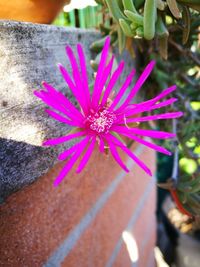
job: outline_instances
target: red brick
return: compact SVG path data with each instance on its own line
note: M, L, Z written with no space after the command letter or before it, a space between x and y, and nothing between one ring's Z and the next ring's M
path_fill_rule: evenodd
M5 204L0 207L0 241L1 245L0 260L0 265L5 266L41 266L62 242L73 228L96 201L102 193L121 170L115 162L109 157L103 157L97 152L95 152L91 161L88 166L80 175L70 174L58 188L52 187L53 181L63 165L63 163L56 164L47 174L40 178L33 184L14 194L9 198ZM118 238L120 229L124 227L130 215L131 209L137 202L144 189L144 187L150 179L145 176L143 171L138 168L134 167L134 172L129 174L125 179L109 202L84 234L73 251L75 258L71 254L66 258L64 266L85 266L85 262L89 261L100 262L105 261L109 256ZM154 154L145 152L142 156L149 166L154 168ZM131 200L130 210L124 209L129 201ZM82 265L77 264L83 258ZM115 210L121 210L120 215ZM127 159L124 155L122 159ZM98 246L93 246L98 242ZM91 251L95 252L91 255Z
M65 259L62 266L71 267L76 266L92 266L101 267L105 265L121 235L122 232L126 226L135 209L147 186L150 182L150 178L138 167L135 166L132 172L125 177L123 181L110 198L104 207L99 213L89 228L85 232L77 243L75 247ZM141 157L146 163L152 161L150 165L154 165L154 153L146 150L142 153Z
M144 248L145 252L140 259L139 263L139 267L148 267L152 266L150 267L155 267L155 263L153 259L155 243L156 241L156 235L155 231L152 231L152 235L151 235L149 240L148 242Z
M37 265L40 266L56 248L67 234L80 220L85 213L97 199L120 170L119 166L113 161L111 157L102 155L95 151L93 157L89 163L87 168L79 175L71 173L57 188L53 187L53 181L65 163L58 163L45 175L41 177L33 184L14 194L7 200L5 204L0 207L0 220L1 224L0 231L0 240L1 246L0 263L5 264L9 260L12 265L21 264L25 264L29 266ZM32 256L30 253L32 250Z
M138 251L138 262L139 266L144 267L147 265L141 265L141 261L143 264L145 259L149 256L149 253L153 250L155 243L155 234L156 230L155 213L154 215L155 209L155 195L156 193L154 188L150 194L146 202L140 215L137 219L136 223L135 223L133 228L128 231L129 232L130 232L137 245ZM114 263L114 266L122 266L122 265L124 258L128 258L130 263L131 262L128 251L126 247L125 243L123 240L123 245Z
M116 260L115 261L113 265L113 267L121 267L125 266L126 267L130 267L132 266L132 262L131 261L128 253L127 248L124 242L123 241L122 246Z

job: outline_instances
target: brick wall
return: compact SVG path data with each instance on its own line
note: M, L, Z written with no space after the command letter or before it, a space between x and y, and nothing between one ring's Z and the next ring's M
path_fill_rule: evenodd
M32 92L42 80L47 80L63 91L67 89L53 64L59 61L64 64L64 48L67 43L74 44L81 40L85 47L88 60L91 56L88 48L91 41L97 37L98 33L49 26L12 22L0 22L0 76L1 82L0 86L1 102L0 157L1 161L0 170L0 267L38 267L42 266L91 267L119 267L135 266L142 267L155 267L153 249L155 241L155 179L147 176L132 160L122 156L131 170L127 175L109 156L103 155L95 151L86 169L79 175L71 173L57 188L53 187L53 182L64 163L56 162L56 155L61 148L53 149L41 147L42 139L61 135L68 130L47 117L43 111L44 106L34 98ZM155 173L155 154L150 150L134 144L132 149ZM125 52L122 56L126 60L127 70L131 68L132 61ZM91 78L92 69L89 69Z
M129 159L124 158L131 170L130 174L127 174L119 168L110 156L103 156L96 152L85 170L79 175L70 175L57 189L52 186L54 178L62 167L62 163L57 164L45 175L41 177L33 184L10 196L0 209L0 217L1 221L0 234L1 251L0 256L0 266L64 266L68 267L83 266L99 267L106 266L141 266L154 266L154 259L152 255L155 238L155 188L154 179L149 178L144 172ZM138 145L132 149L154 170L154 153Z

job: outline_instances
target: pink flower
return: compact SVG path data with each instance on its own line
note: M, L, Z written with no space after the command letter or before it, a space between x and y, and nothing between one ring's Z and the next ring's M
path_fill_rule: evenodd
M152 120L167 119L176 118L182 116L182 112L172 112L163 114L138 117L136 115L170 105L178 99L172 98L161 102L162 99L177 88L172 86L164 91L154 98L138 104L130 104L136 94L149 76L156 62L151 61L147 66L123 102L122 100L135 74L135 70L131 71L113 100L110 99L115 85L118 81L124 67L124 63L122 61L109 79L113 64L114 58L113 56L107 64L110 41L107 37L102 52L100 62L96 76L92 95L90 95L85 59L83 50L80 44L77 45L77 50L80 67L79 67L72 50L68 45L66 51L71 64L73 79L70 76L67 70L59 63L59 68L65 80L77 101L79 105L79 109L73 104L60 92L44 81L43 86L46 90L35 91L34 94L55 110L45 110L49 115L55 119L76 128L74 131L64 136L45 141L43 145L53 146L66 142L75 138L81 138L75 145L61 153L58 157L59 161L69 158L66 164L54 182L56 187L68 173L81 156L83 154L77 169L77 173L81 172L87 163L91 156L96 144L102 154L107 146L113 157L120 166L127 172L130 172L118 154L118 149L122 150L130 157L147 173L151 175L149 168L125 145L120 136L124 136L129 138L159 152L169 155L171 154L168 150L147 140L142 139L143 136L160 139L171 138L175 136L173 133L151 130L140 129L136 123ZM134 123L134 127L130 126Z

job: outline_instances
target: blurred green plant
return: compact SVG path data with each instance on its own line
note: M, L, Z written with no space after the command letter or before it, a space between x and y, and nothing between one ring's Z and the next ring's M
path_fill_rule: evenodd
M98 26L102 21L102 17L103 15L101 11L101 7L99 6L88 6L88 7L81 9L75 9L69 12L66 12L62 11L53 23L54 25L59 26L66 26L84 28L97 28Z
M191 18L190 31L188 35L188 40L186 44L181 43L182 37L182 30L177 23L171 22L168 27L169 29L168 52L168 60L163 61L155 50L152 50L152 54L148 57L154 57L158 63L154 75L155 86L162 88L176 82L179 89L177 93L179 100L174 108L184 111L184 116L177 121L177 126L175 132L177 135L177 142L179 145L179 157L174 159L174 168L177 169L175 176L171 175L174 182L169 189L175 189L172 194L176 202L179 201L177 204L179 208L182 206L182 213L184 210L194 216L200 216L200 130L200 85L199 81L200 73L199 42L199 32L200 20L199 15L195 12L191 11ZM160 127L170 131L170 125L166 125L165 123L159 122ZM169 178L169 185L171 181Z

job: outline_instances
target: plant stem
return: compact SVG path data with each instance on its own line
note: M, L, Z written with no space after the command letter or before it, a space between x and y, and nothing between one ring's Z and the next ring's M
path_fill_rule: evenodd
M175 202L179 210L184 214L185 214L190 217L193 217L193 215L188 212L183 206L178 197L177 194L176 190L170 190L171 196L172 194L173 199Z

